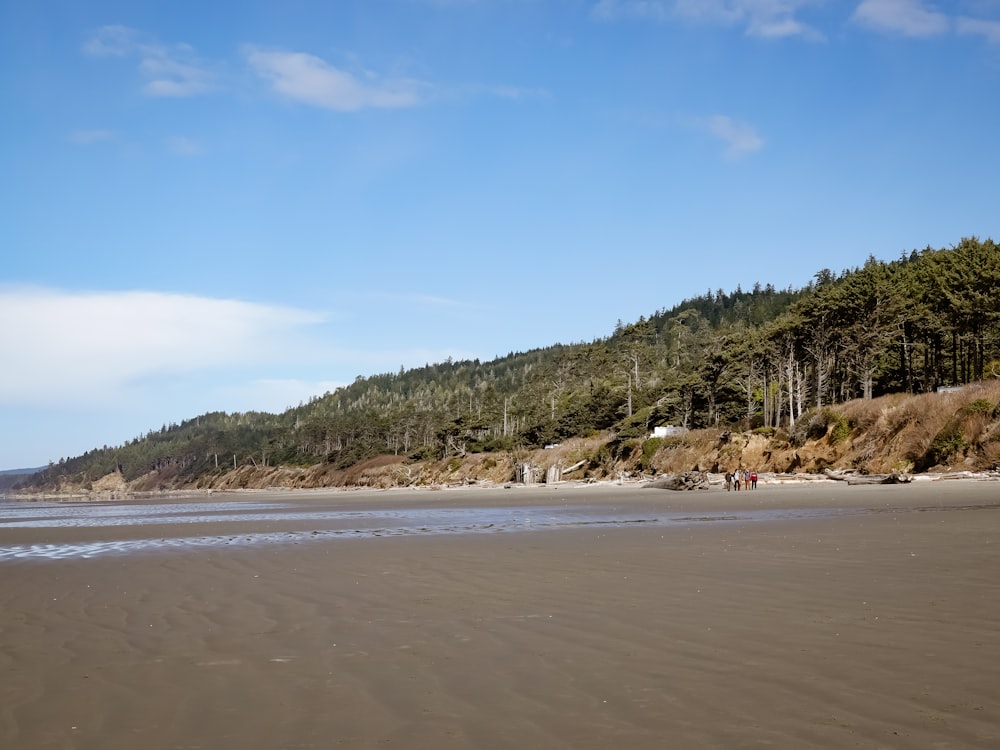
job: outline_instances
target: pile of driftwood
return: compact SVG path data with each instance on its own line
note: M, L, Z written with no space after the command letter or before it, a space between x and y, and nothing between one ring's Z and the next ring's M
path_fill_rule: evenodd
M560 462L545 469L530 463L520 463L515 466L514 482L524 484L530 484L543 483L552 484L563 481L563 474L568 474L584 466L586 461L582 460L572 465L564 468Z
M521 484L533 484L541 482L543 471L539 466L529 463L520 463L515 466L514 482Z
M692 471L674 475L667 475L654 480L644 487L651 488L675 490L692 490L707 489L709 485L708 475L703 472Z
M836 471L828 469L823 472L827 477L834 480L843 481L850 485L873 484L897 484L908 483L912 481L912 475L903 473L879 474L868 474L864 475L845 471Z

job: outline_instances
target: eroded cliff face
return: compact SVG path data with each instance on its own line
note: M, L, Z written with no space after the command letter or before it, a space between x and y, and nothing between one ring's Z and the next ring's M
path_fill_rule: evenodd
M721 473L738 468L752 468L759 472L816 474L828 469L850 469L861 473L985 471L1000 466L1000 381L992 381L951 393L910 396L899 394L866 401L860 400L807 413L789 430L738 431L717 429L697 430L664 438L622 438L612 433L574 439L546 449L460 455L416 462L403 456L379 456L344 469L326 463L310 467L242 466L228 472L204 476L191 484L168 470L152 472L129 483L117 472L84 487L65 482L42 491L105 499L177 490L356 488L424 487L508 483L527 477L532 481L601 480L701 471Z
M806 413L790 430L739 432L697 431L671 441L657 452L651 464L656 470L669 473L695 469L722 472L740 467L780 473L819 473L827 469L842 469L871 474L973 471L991 470L1000 465L1000 383L994 382L969 387L953 393L910 395L897 394L870 400L859 400Z

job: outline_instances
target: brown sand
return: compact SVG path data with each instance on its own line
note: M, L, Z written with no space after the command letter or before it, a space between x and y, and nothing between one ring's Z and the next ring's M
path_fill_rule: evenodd
M81 560L0 560L0 747L125 750L261 748L993 748L1000 747L1000 482L925 482L901 487L763 486L755 492L677 493L614 487L435 493L311 493L307 501L323 507L490 506L567 502L611 509L638 508L647 516L677 511L703 517L712 511L808 508L849 509L826 517L614 526L599 524L545 531L372 538L137 553ZM176 529L16 529L0 526L0 545L180 532Z

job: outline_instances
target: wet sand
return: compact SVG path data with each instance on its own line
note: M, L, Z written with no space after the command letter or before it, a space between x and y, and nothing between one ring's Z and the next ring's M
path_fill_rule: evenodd
M32 504L0 507L0 748L178 749L183 748L874 748L994 748L1000 746L1000 482L952 481L895 486L765 485L755 491L682 493L615 486L431 492L265 493L130 504L81 509Z

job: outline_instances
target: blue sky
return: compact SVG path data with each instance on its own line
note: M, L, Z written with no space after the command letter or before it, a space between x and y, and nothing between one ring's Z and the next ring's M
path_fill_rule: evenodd
M613 327L712 289L804 286L821 267L837 271L918 248L950 246L966 236L999 237L1000 0L387 0L191 2L0 0L0 260L0 469L42 465L209 411L281 410L362 376L453 358L488 359L514 351L604 337Z

